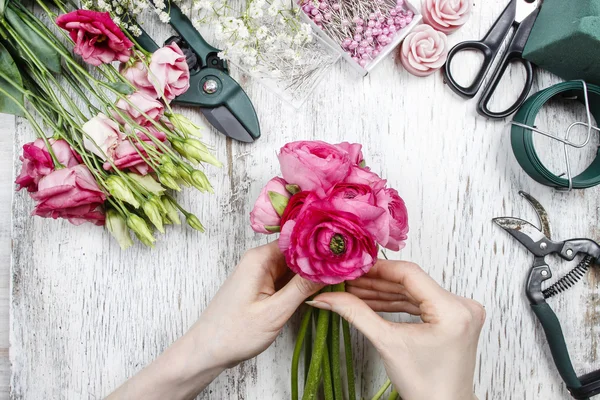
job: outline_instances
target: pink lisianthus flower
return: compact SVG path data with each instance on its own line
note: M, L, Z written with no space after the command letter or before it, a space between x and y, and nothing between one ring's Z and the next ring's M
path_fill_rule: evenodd
M141 175L147 175L151 170L151 168L144 159L149 157L146 151L138 140L134 138L130 142L126 134L120 133L115 146L109 150L108 156L110 161L106 161L102 167L106 170L111 170L112 166L111 162L120 170L128 169ZM137 131L136 136L147 146L157 148L156 144L144 133ZM155 138L162 142L166 141L166 135L162 132L157 130L152 126L146 128Z
M283 196L284 199L288 199L292 196L285 188L286 183L281 177L274 177L268 182L262 190L250 214L251 227L255 232L269 234L274 232L268 230L267 227L279 227L281 222L281 217L276 210L269 195L269 191Z
M158 122L164 116L164 105L159 101L152 97L151 97L140 91L137 91L127 97L127 100L123 99L119 99L116 104L118 108L131 117L133 121L141 126L152 126L151 120ZM122 117L115 112L114 118L122 124L126 124ZM150 119L146 118L142 113L146 114Z
M55 165L43 139L37 139L36 141L23 145L23 153L20 159L22 163L21 171L15 182L18 186L17 191L26 188L30 192L34 192L38 190L38 183L40 179L49 174L55 170ZM65 140L47 139L50 145L54 154L61 165L65 167L73 167L81 162L79 157Z
M298 185L302 191L313 191L322 196L332 187L346 178L352 164L348 152L336 146L320 141L298 141L289 143L282 147L278 156L283 177L290 184Z
M71 38L75 44L74 52L82 56L83 60L92 65L97 66L115 61L127 62L131 56L133 44L111 18L108 12L99 12L81 9L65 14L61 15L55 20L59 27L68 31Z
M50 219L64 218L77 225L87 221L99 225L103 225L105 219L102 207L106 196L100 189L92 174L84 164L80 164L70 167L56 170L39 180L37 192L31 194L32 198L38 202L32 214Z
M309 280L326 284L335 284L348 280L356 279L369 271L376 261L377 249L375 239L363 226L363 222L354 214L338 210L326 201L317 201L310 203L302 213L294 220L289 220L283 225L278 244L285 257L287 264L292 271Z
M126 64L124 63L120 65L120 73L135 87L141 92L150 97L155 99L159 97L155 87L149 80L149 72L148 68L144 62L139 60L132 64Z
M122 135L118 123L102 113L100 113L95 116L82 125L82 130L85 134L83 140L84 147L89 151L104 160L106 160L108 155L114 148L117 144L120 135Z
M150 60L148 80L152 83L156 91L158 97L164 96L168 102L176 97L186 92L189 88L190 73L185 56L177 44L173 43L161 48L154 52Z
M387 241L379 242L382 246L394 251L398 251L404 247L409 229L408 220L408 212L405 203L396 190L389 188L385 188L378 193L377 197L378 205L386 210L386 226L389 232Z

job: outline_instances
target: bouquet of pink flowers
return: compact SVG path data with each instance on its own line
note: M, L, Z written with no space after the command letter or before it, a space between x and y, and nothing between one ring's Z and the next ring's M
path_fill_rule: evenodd
M192 186L203 192L213 192L205 173L193 166L205 163L220 166L207 147L194 136L199 136L199 128L186 118L173 112L169 102L189 89L190 72L184 54L176 44L167 45L150 54L137 45L134 38L118 26L108 13L89 10L67 11L70 2L37 0L37 4L55 24L52 30L19 1L5 0L0 8L0 111L26 117L39 138L23 146L21 171L16 180L18 190L26 188L36 205L32 214L48 218L64 218L77 225L87 221L106 226L124 249L132 245L131 230L144 245L152 246L155 241L153 229L163 233L165 224L180 224L179 213L183 214L191 228L203 231L203 226L195 215L183 209L168 191L180 191L180 185ZM74 52L94 69L94 74L80 64L63 43L70 38ZM113 67L112 62L121 62L119 70ZM46 135L44 128L52 132L51 138ZM50 6L58 7L58 14L51 10Z
M342 143L334 145L319 141L300 141L286 144L278 155L282 176L271 179L263 189L250 215L252 227L256 232L267 233L280 232L279 245L291 270L307 279L334 286L322 290L344 291L344 281L356 279L369 271L377 259L378 245L396 252L404 247L408 231L408 217L405 203L396 190L386 186L386 182L366 166L360 144ZM298 399L298 366L300 353L305 340L306 359L308 368L303 399L313 399L322 379L326 392L330 389L336 399L341 399L340 352L340 317L326 310L319 310L316 325L314 343L309 343L312 332L312 307L304 315L295 349L292 368L292 400ZM348 324L344 320L342 324L345 347L349 397L356 399ZM331 344L327 346L328 336Z

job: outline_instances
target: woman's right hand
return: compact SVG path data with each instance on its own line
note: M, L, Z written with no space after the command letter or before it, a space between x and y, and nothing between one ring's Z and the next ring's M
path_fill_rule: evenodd
M473 381L479 335L485 319L485 309L475 301L457 296L443 289L416 264L405 262L381 260L365 276L347 283L347 293L336 292L319 294L310 304L318 308L329 309L339 314L351 323L369 339L380 353L388 375L403 400L467 400L476 399L473 393ZM374 312L404 312L420 316L424 323L394 323L385 320Z

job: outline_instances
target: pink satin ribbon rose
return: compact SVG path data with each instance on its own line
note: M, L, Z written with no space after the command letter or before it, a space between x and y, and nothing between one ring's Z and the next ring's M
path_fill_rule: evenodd
M133 44L111 18L108 12L99 12L87 10L78 10L65 14L61 15L55 20L59 27L68 31L71 38L75 43L74 52L82 57L84 61L92 65L97 66L115 61L127 62L131 56Z
M32 214L47 218L62 218L67 219L76 226L86 222L91 222L97 225L103 225L105 220L104 212L102 206L107 196L101 190L88 168L83 164L79 164L72 167L64 168L56 170L41 179L38 185L38 191L31 194L32 198L38 202Z
M451 34L465 24L469 19L472 7L472 0L424 0L422 8L423 21L437 30L446 34Z
M55 170L55 165L49 153L44 140L40 138L33 142L23 145L23 152L20 158L22 165L21 171L15 182L18 186L17 191L26 188L30 192L34 192L38 190L38 183L44 176L48 175ZM81 161L79 157L65 140L47 139L57 160L63 167L71 167L81 163Z
M401 47L400 58L402 64L407 71L412 74L418 76L428 76L441 68L446 61L448 50L447 37L443 32L439 32L428 25L419 25L406 37Z
M285 189L286 181L279 177L274 177L268 182L262 190L250 214L251 227L255 232L269 234L274 232L268 230L267 227L279 227L282 219L275 209L270 199L269 192L272 192L289 199L292 195Z

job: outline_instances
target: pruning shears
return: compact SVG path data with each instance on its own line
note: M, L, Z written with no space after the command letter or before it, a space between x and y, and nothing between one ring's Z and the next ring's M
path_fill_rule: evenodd
M218 130L225 135L241 142L252 142L260 137L260 129L257 115L251 101L238 83L230 77L227 62L218 57L219 50L207 43L191 22L172 1L168 8L171 25L179 35L168 38L165 44L176 43L184 52L190 72L190 89L174 99L172 103L190 106L197 106L211 124ZM140 27L142 34L135 39L146 51L153 52L159 48L155 41L145 32Z
M538 201L527 193L519 192L534 208L540 220L541 230L532 224L519 218L508 217L494 218L493 221L505 230L529 250L535 257L527 279L526 294L533 311L542 325L556 366L572 397L576 399L587 399L600 393L600 370L595 371L578 377L574 370L560 323L556 315L546 300L568 289L580 280L591 267L597 264L600 257L600 245L590 239L573 239L562 241L553 241L547 213ZM552 272L544 258L551 254L556 254L564 260L570 261L580 254L584 256L578 265L556 282L543 290L542 283L552 277Z

